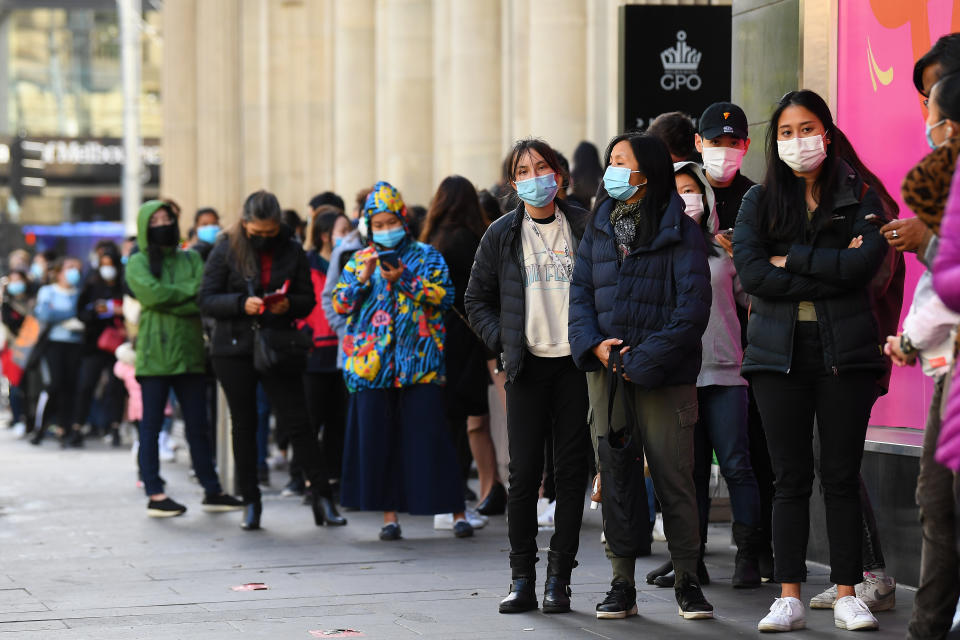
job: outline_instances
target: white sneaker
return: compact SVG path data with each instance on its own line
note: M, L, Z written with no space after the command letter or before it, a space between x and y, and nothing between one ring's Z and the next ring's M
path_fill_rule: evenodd
M22 420L12 425L13 434L18 438L24 437L26 433L26 425Z
M768 614L758 623L758 630L764 632L785 632L805 628L805 613L803 605L799 599L791 597L777 598L772 605Z
M653 528L652 532L653 540L655 541L666 542L666 537L664 532L663 523L663 518L662 513L657 513L655 522Z
M811 598L809 605L811 609L832 609L838 597L837 585L833 585L816 596Z
M837 600L834 607L834 616L835 626L842 629L851 630L878 629L880 624L860 598L853 596L845 596Z
M434 517L434 530L454 530L454 518L452 513L446 513L444 514L436 514ZM466 521L475 529L479 529L484 527L488 521L486 517L467 509L466 514Z
M538 515L538 526L542 528L554 528L555 523L554 522L555 517L556 501L554 501L549 503L542 513Z
M538 518L541 516L551 503L547 498L539 498L537 504L537 514Z
M864 572L864 581L855 586L856 596L873 612L885 611L893 609L896 603L896 583L894 578L887 576L877 576L869 572Z
M160 461L165 462L172 462L176 460L175 448L173 442L173 440L167 432L161 431L159 435L159 440L158 444Z

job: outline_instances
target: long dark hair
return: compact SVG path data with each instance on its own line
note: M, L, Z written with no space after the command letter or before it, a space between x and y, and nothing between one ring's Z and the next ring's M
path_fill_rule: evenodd
M665 144L657 137L638 132L627 132L614 137L609 143L604 154L604 167L609 166L613 148L622 141L628 141L632 149L640 170L647 179L646 191L642 203L643 215L637 233L635 242L640 245L648 243L656 234L663 215L676 191L676 185L671 157ZM593 210L594 214L610 197L605 189L600 189Z
M861 161L849 140L835 124L829 108L824 100L815 92L808 90L791 91L782 97L770 120L766 140L767 167L760 207L760 220L771 239L784 241L805 238L807 233L807 210L804 179L799 177L780 159L777 145L779 120L784 110L791 106L802 106L819 118L824 128L824 136L830 139L830 144L826 145L826 157L814 184L814 191L819 199L819 208L828 211L832 209L832 197L840 182L846 178L839 170L841 161L845 161L867 185L875 189L880 197L888 217L896 217L898 207L881 182Z
M572 193L575 198L588 205L596 194L604 172L604 168L600 162L599 151L595 145L587 141L581 141L573 152L571 176L572 182Z
M244 276L250 278L254 276L257 272L256 252L251 244L243 227L242 223L257 220L265 221L272 220L279 224L283 222L283 212L277 199L273 194L264 190L259 190L249 195L243 205L241 220L237 221L226 233L230 248L230 253L236 269Z
M324 244L323 239L325 235L332 233L337 221L341 217L349 221L343 211L331 205L321 205L315 210L316 212L311 221L311 248L318 252L322 251Z
M478 195L473 183L463 176L453 175L446 178L441 182L432 200L419 238L421 242L432 244L443 252L451 233L458 229L465 228L474 234L478 239L482 237L490 222L480 206Z

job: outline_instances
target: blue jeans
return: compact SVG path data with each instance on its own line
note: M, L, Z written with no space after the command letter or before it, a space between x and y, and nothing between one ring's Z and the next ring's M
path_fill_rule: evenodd
M23 405L24 405L24 397L23 390L18 386L9 385L9 402L12 415L12 423L16 423L25 421Z
M164 489L159 474L158 438L164 422L164 411L171 389L175 393L181 407L185 424L185 433L197 479L207 494L217 495L223 492L214 465L211 445L208 433L205 381L203 376L196 373L171 376L149 376L137 377L141 387L143 407L143 417L139 425L140 443L138 457L147 496L163 493Z
M710 504L709 495L709 483L712 454L715 450L722 475L728 486L734 521L754 528L760 524L760 502L758 486L750 461L747 414L748 410L747 386L720 386L714 385L698 388L699 420L695 429L695 462L694 473L701 530L701 539L705 543Z

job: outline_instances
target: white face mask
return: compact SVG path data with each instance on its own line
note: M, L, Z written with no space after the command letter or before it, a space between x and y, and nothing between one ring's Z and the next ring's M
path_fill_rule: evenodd
M697 223L699 224L703 216L704 211L703 196L702 194L694 193L688 193L686 194L679 194L685 203L685 213Z
M117 270L115 266L109 265L103 265L99 267L99 272L102 278L107 281L114 281L117 275Z
M787 140L777 141L779 158L794 171L800 173L810 172L818 168L826 158L827 154L823 135L805 137L797 137Z
M742 164L745 152L743 149L728 147L710 147L704 146L702 154L704 169L709 177L718 182L725 183L731 180L739 170Z

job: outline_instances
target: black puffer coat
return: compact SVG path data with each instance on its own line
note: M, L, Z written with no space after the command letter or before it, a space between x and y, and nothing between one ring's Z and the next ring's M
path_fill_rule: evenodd
M474 330L478 332L490 350L501 355L508 381L514 380L521 370L526 347L525 332L525 299L521 231L525 205L521 203L513 213L501 217L488 228L477 251L464 299L468 318ZM571 250L575 255L586 224L589 212L557 198L556 204L569 223L573 245Z
M238 268L230 248L229 236L225 233L217 241L206 262L199 297L199 306L203 316L213 318L215 322L212 337L212 356L253 356L253 317L244 313L244 303L249 294L248 281ZM260 262L252 279L253 291L257 297L280 289L286 280L290 281L287 296L291 306L285 314L275 315L267 311L256 317L261 326L275 328L290 328L295 320L307 317L316 303L309 264L303 250L288 227L281 225L280 233L275 244L269 284L266 288L261 287Z
M794 331L800 301L812 301L816 309L826 371L836 374L856 370L875 370L879 377L884 371L881 339L869 300L869 285L886 254L887 244L879 232L879 226L864 218L871 213L884 220L883 208L875 191L864 187L863 180L845 162L837 169L845 173L832 197L832 211L817 209L811 222L808 241L783 242L770 240L760 214L762 184L751 188L744 198L738 217L733 239L734 260L742 285L752 298L742 372L770 371L789 373L792 364ZM787 256L785 268L774 267L768 260L773 256ZM852 237L863 235L863 245L856 249L847 249Z

